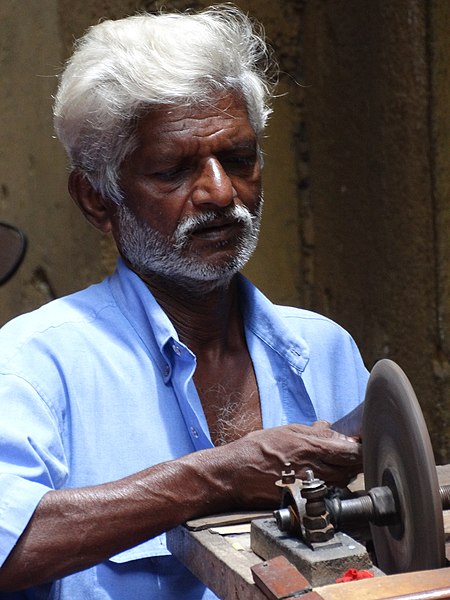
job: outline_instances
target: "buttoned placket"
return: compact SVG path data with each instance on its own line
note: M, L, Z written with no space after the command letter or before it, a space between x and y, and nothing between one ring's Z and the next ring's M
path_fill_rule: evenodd
M171 339L166 346L169 350L172 361L172 366L168 365L170 370L170 375L166 381L170 380L192 441L195 450L199 450L213 447L209 434L209 431L205 415L193 379L196 366L196 357L186 346L177 340Z

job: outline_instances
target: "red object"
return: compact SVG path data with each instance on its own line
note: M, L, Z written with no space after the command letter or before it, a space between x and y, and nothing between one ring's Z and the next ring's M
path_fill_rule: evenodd
M336 579L336 583L340 583L375 577L372 572L365 570L359 570L355 568L349 568L344 574L341 578Z

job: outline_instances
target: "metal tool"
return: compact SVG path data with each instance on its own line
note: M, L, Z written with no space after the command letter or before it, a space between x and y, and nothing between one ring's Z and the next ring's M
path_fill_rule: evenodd
M368 491L357 492L353 497L346 497L343 491L329 489L322 505L317 500L317 495L322 499L326 495L311 471L304 482L291 476L288 481L280 481L283 487L281 508L274 513L279 529L297 537L314 549L314 541L325 541L324 530L329 544L331 540L329 521L338 531L349 531L350 526L369 524L378 567L387 574L445 567L445 541L442 510L450 508L450 486L439 487L430 439L420 407L412 387L403 371L392 361L385 359L378 362L371 372L365 396L362 428L365 486ZM313 493L307 491L315 484L318 490ZM308 512L308 504L314 499L315 505ZM314 519L308 518L312 509Z
M363 423L363 435L364 473L366 489L386 485L392 492L395 501L398 517L389 525L371 525L372 537L379 566L385 573L395 573L436 568L445 566L445 540L442 509L447 499L446 489L442 489L441 497L431 443L421 409L413 389L405 374L395 362L386 359L378 362L371 372L366 392Z

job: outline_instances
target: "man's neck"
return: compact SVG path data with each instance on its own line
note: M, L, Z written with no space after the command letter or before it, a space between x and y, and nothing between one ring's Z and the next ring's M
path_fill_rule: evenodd
M185 282L180 283L157 276L143 279L164 311L169 317L178 333L180 340L188 346L197 356L205 352L219 353L224 352L243 341L243 327L239 304L238 285L236 276L231 279L214 286L194 281L190 285Z
M157 277L147 278L146 283L156 299L171 320L182 342L196 355L197 363L193 378L203 409L213 443L219 445L233 441L252 431L262 428L262 420L257 382L251 358L247 347L243 321L241 316L238 280L236 276L222 285L205 288L200 292L198 282L191 288L185 284L181 285Z

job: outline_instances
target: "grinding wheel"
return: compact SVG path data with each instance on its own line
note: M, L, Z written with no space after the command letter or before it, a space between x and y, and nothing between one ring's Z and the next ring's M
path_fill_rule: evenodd
M421 409L409 380L397 364L384 358L376 364L371 372L366 392L363 420L363 435L364 473L366 490L380 486L389 486L393 492L397 507L398 519L392 525L386 526L371 525L372 537L379 568L388 574L445 567L445 542L442 507L435 463L429 436Z

